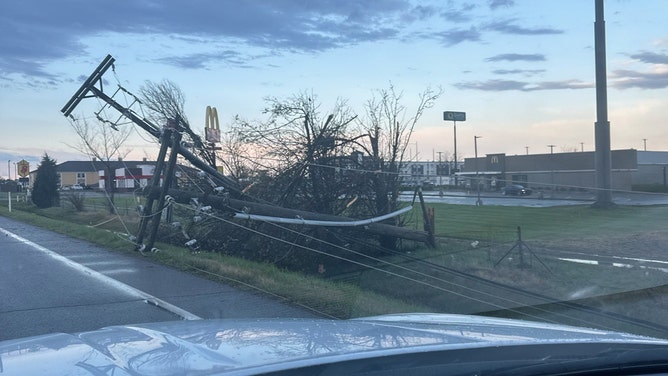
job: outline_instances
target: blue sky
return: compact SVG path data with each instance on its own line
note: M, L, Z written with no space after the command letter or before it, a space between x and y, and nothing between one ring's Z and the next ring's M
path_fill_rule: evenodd
M7 177L7 161L29 160L33 169L45 151L57 160L85 159L66 144L73 144L74 132L59 110L107 53L116 57L115 72L105 76L112 87L117 82L136 93L146 80L157 81L167 78L179 85L186 95L186 111L192 126L203 128L206 105L217 106L223 131L236 114L248 119L263 119L264 97L288 97L304 90L316 93L325 113L341 97L359 114L374 90L387 88L390 83L403 92L406 106L412 108L419 93L429 86L444 89L435 106L426 112L415 131L411 153L428 160L438 152L453 153L453 125L442 120L443 110L467 111L467 122L457 124L458 153L464 156L473 155L473 136L478 134L478 154L503 152L513 154L547 153L554 144L554 151L593 150L595 111L593 31L594 21L594 0L492 0L488 1L332 0L197 0L189 1L127 0L105 1L81 0L17 0L0 2L0 176ZM613 149L643 148L645 138L648 150L668 150L668 22L668 0L606 0L606 19L609 114ZM138 132L127 145L133 158L156 158L157 147ZM78 111L95 111L98 104L91 100Z

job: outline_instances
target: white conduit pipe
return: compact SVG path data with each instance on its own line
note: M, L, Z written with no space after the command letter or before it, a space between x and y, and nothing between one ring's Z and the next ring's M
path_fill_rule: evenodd
M402 214L412 209L412 206L408 206L388 214L372 218L362 220L348 221L336 221L314 220L307 220L300 218L291 218L277 217L239 213L235 214L234 218L269 222L287 224L296 224L316 226L345 227L349 227L362 226L382 221Z

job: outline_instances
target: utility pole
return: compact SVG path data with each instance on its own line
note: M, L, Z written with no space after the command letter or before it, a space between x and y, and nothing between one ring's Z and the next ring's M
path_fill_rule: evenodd
M643 138L644 146L644 151L647 151L647 139L645 138Z
M546 145L550 148L550 154L553 154L553 148L557 145L552 144L548 144L550 145Z
M584 152L584 145L583 147L584 143L585 142L580 142L581 148L581 152Z
M608 120L607 105L606 51L604 9L604 0L595 0L595 65L596 87L596 108L597 118L595 124L595 163L596 177L597 199L593 206L603 208L607 208L613 205L611 190L611 158L610 125Z
M527 155L529 155L529 146L525 146L526 154Z

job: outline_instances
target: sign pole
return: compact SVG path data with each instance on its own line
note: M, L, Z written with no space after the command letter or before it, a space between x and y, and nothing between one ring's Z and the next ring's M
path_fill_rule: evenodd
M453 121L454 137L454 166L453 171L455 183L455 187L459 186L458 185L458 180L456 174L458 170L457 159L457 146L456 125L457 121L466 121L466 112L444 111L443 116L443 120L448 121Z
M457 176L456 174L458 170L457 161L457 140L456 125L456 121L453 121L454 137L454 170L453 168L454 175L455 187L459 186L458 185L458 181Z

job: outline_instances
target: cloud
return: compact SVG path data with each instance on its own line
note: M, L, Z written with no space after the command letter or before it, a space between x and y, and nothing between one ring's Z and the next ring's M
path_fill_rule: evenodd
M501 54L490 57L484 60L488 62L507 61L546 61L545 56L541 54L526 54L508 53L506 54Z
M318 52L364 42L383 40L395 37L406 24L429 16L435 9L424 6L414 6L407 0L396 0L361 2L352 0L309 2L298 0L268 1L204 0L185 5L178 0L150 1L109 1L105 2L65 0L56 2L27 0L3 2L0 16L0 74L3 78L12 74L54 79L45 67L52 61L69 57L86 55L87 47L81 43L85 38L113 33L142 35L189 36L205 39L215 39L221 44L227 43L288 52ZM187 67L197 67L199 63L186 57L182 59L165 58L165 62ZM230 56L219 56L225 61Z
M547 35L562 34L563 30L546 27L537 27L531 28L519 26L515 24L515 19L499 21L485 25L484 29L498 32L503 34L524 35Z
M429 18L438 13L438 9L436 7L432 6L419 5L414 7L403 16L403 20L408 22L412 22Z
M444 21L454 23L463 23L470 22L473 18L473 12L476 8L476 4L467 3L462 4L454 6L451 5L448 9L444 10L440 13L440 16Z
M436 33L436 37L440 39L444 45L448 46L452 46L466 41L476 42L481 40L481 34L476 28L472 27L468 29L461 29L457 28L448 30L438 33Z
M531 91L552 90L577 89L586 89L595 87L594 83L585 82L578 80L550 81L546 81L534 83L524 81L510 80L498 80L494 80L462 82L455 84L455 87L462 89L488 91L522 91L527 92Z
M668 88L668 69L658 69L651 72L641 72L629 70L616 70L611 73L610 78L610 86L620 89L628 89L632 88L647 89L661 89Z
M500 69L496 70L493 70L492 73L499 75L505 75L518 74L528 76L536 75L537 74L543 73L547 70L543 69L532 70L526 69Z
M630 55L630 57L636 60L640 61L644 63L655 64L668 64L668 54L661 54L653 52L646 51Z
M499 8L504 7L508 8L514 6L514 0L488 0L488 5L490 9L495 10Z

